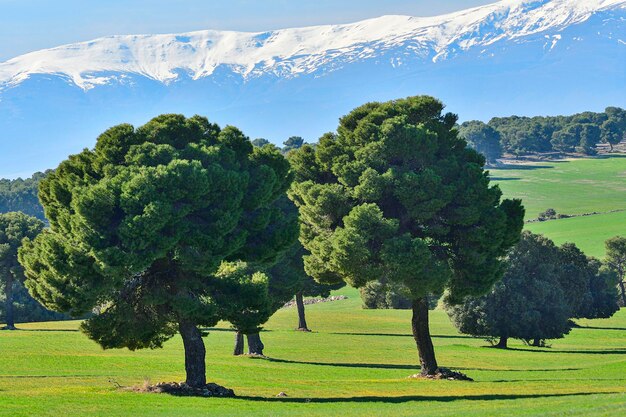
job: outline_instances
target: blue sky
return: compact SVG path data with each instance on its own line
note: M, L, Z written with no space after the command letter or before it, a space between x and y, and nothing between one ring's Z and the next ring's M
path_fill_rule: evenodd
M495 2L495 0L290 0L89 0L0 0L0 62L31 51L116 34L161 33L171 33L207 29L218 29L256 31L308 25L351 22L387 14L403 14L417 16L430 16Z

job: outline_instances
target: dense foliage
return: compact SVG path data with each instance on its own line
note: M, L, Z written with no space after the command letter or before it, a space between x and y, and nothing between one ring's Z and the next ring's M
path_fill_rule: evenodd
M615 275L603 267L597 260L587 257L572 244L556 247L552 241L540 235L524 232L521 240L508 254L506 271L502 280L496 284L489 294L479 297L468 297L462 305L446 307L458 329L463 333L500 339L498 347L506 347L508 338L532 340L539 346L541 340L559 338L568 333L572 325L570 318L607 318L614 314L617 309L615 283Z
M13 212L20 211L28 215L33 216L41 220L45 220L43 209L38 199L38 187L39 183L50 171L43 173L39 172L34 174L29 178L24 180L20 178L14 180L0 179L0 213Z
M334 282L338 276L355 287L363 287L367 282L381 278L400 283L408 289L413 307L413 327L423 374L435 374L438 370L428 326L428 294L441 292L446 288L450 301L457 301L468 295L485 293L500 278L503 271L501 258L517 240L523 225L523 209L519 201L501 200L500 188L489 186L489 178L484 168L484 158L466 146L466 142L457 136L455 114L442 114L443 104L432 97L421 96L382 103L369 103L356 109L341 119L337 134L324 135L315 149L305 144L291 159L297 180L289 193L300 210L302 244L311 254L304 257L306 272L321 282Z
M126 124L115 126L99 136L95 148L69 157L40 184L40 196L50 227L20 250L20 261L26 269L26 284L32 295L47 307L77 315L98 307L100 313L85 321L81 328L104 348L126 347L133 349L159 347L179 330L184 341L187 384L202 387L205 383L205 349L198 326L213 326L222 318L215 297L224 281L218 271L223 262L243 262L261 267L272 262L297 239L297 223L283 213L277 201L285 192L291 181L288 162L272 147L254 147L242 132L231 126L222 129L200 116L162 115L136 129Z
M620 297L620 304L622 307L626 307L626 237L620 236L616 236L605 241L606 253L606 262L609 268L617 274Z
M459 136L467 141L468 145L475 150L483 155L489 164L495 164L502 155L501 137L497 130L482 122L478 121L470 121L462 124L459 128Z
M3 316L7 329L15 329L14 302L14 290L18 290L25 278L23 269L18 260L18 251L21 246L24 239L31 238L35 238L43 229L44 223L36 218L25 214L21 212L0 213L0 283L4 290L4 303ZM22 302L27 301L22 296L20 298Z
M70 318L68 315L52 311L47 309L34 299L30 295L22 283L18 282L14 282L12 292L13 302L12 306L14 319L15 323L21 323L65 320ZM6 323L6 294L4 285L0 285L0 323Z
M521 117L517 116L493 118L489 121L488 125L500 134L502 148L507 152L519 155L540 152L579 152L590 155L595 154L595 146L602 141L608 143L611 147L626 138L626 110L615 107L608 107L603 113L585 112L569 116L541 117Z

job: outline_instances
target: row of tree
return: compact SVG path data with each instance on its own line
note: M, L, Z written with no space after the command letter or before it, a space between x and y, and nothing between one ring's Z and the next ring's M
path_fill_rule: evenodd
M409 287L413 312L412 325L423 375L440 373L429 332L428 295L446 290L449 302L460 302L465 296L486 293L502 275L504 254L519 239L524 213L520 201L502 200L499 188L490 185L483 158L457 136L455 115L442 113L444 105L432 97L421 96L384 103L368 103L342 118L337 133L325 135L316 147L305 145L288 153L289 161L273 146L254 146L242 132L230 126L223 129L200 116L161 115L139 128L128 125L115 126L99 136L95 148L70 157L40 183L39 194L49 226L33 239L26 239L19 251L19 261L26 271L26 286L32 295L50 309L77 315L98 311L81 324L85 333L105 348L153 348L180 332L185 350L186 383L194 387L205 386L205 351L201 329L224 319L251 335L272 311L263 300L282 301L280 295L270 296L271 279L280 280L276 269L288 268L286 253L302 242L304 272L321 284L347 283L359 287L382 276ZM293 216L289 203L298 207Z
M525 212L519 200L503 200L499 187L491 185L483 157L458 136L456 115L443 113L443 104L432 97L421 96L381 103L367 103L341 119L337 132L324 135L316 146L295 142L286 159L276 147L257 141L256 146L240 131L230 125L223 129L200 116L160 115L139 128L120 124L101 134L94 149L71 156L41 182L38 193L50 226L31 239L25 239L17 254L31 295L50 309L75 316L97 311L81 325L86 334L105 348L156 348L179 332L185 348L186 383L198 388L206 385L205 350L201 329L227 319L248 341L252 352L263 351L257 330L287 298L304 291L304 274L327 286L347 283L358 288L380 279L404 286L411 303L413 332L423 375L440 374L429 330L428 309L432 294L445 294L448 305L461 304L466 297L487 294L501 278L506 268L505 255L519 241ZM235 352L240 352L242 336L237 336Z
M601 142L609 144L611 148L626 138L626 110L616 107L609 107L602 113L585 112L569 116L541 117L521 117L517 116L494 118L487 123L479 121L468 121L459 126L460 135L467 140L468 144L486 157L489 163L494 163L496 159L501 157L504 152L511 154L518 155L547 152L563 152L568 153L577 152L593 156L596 152L596 145Z

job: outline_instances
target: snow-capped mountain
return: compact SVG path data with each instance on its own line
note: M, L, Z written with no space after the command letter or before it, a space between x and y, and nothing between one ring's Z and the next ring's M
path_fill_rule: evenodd
M438 17L385 16L350 24L287 29L257 33L207 30L180 34L114 36L28 53L0 64L0 138L4 151L0 157L0 175L19 172L5 156L7 147L31 152L32 169L41 169L45 159L56 161L93 143L97 133L111 124L125 121L140 123L155 114L166 111L204 114L218 122L235 124L254 137L264 136L279 143L289 135L302 135L313 141L322 132L332 130L338 117L364 101L425 93L436 95L464 119L514 114L564 113L626 103L626 0L507 0Z

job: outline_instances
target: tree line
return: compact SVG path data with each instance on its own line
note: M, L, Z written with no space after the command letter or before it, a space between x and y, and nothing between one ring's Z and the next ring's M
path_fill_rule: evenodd
M488 123L474 120L462 123L459 127L460 135L467 140L468 144L486 157L489 163L493 163L505 153L516 155L523 155L537 153L555 152L568 153L576 152L588 155L596 155L596 146L600 143L607 143L611 149L626 138L626 110L616 107L608 107L603 113L584 112L568 116L548 116L524 117L516 116L492 118Z
M314 147L291 137L286 152L260 140L252 141L234 126L221 127L200 116L162 115L139 127L123 124L110 128L98 137L95 147L69 157L39 182L39 197L49 226L31 234L25 232L10 261L17 256L25 286L33 297L49 309L79 317L87 315L80 329L104 348L157 348L176 334L181 334L185 353L186 385L199 389L206 386L204 329L228 320L236 331L234 354L241 354L246 334L250 353L263 354L259 330L272 314L294 295L301 301L304 294L325 293L346 283L360 289L379 279L405 288L412 312L411 324L422 376L458 377L438 364L427 318L433 298L444 293L446 305L459 306L469 297L488 295L507 271L507 258L522 236L524 209L520 200L503 199L498 185L491 185L483 156L469 147L457 129L457 116L443 111L443 103L427 95L386 102L365 104L341 118L336 132L325 134ZM299 330L308 330L304 316L300 316Z

